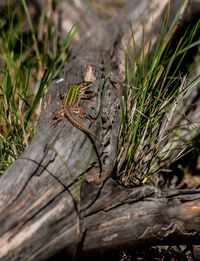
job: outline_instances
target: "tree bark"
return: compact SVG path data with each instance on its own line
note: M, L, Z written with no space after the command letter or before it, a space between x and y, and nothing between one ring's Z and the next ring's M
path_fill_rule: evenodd
M140 20L141 14L145 24L150 25L154 13L154 30L152 39L158 39L159 32L168 3L168 0L154 1L154 12L148 0L136 0L125 7L123 11L112 19L96 24L78 43L74 48L67 66L63 71L59 78L53 81L44 99L43 107L38 126L38 130L30 146L9 168L0 179L0 260L45 260L59 256L64 259L66 257L81 257L106 253L115 250L131 248L148 244L185 244L189 240L191 244L198 244L200 233L200 189L192 190L163 190L151 185L147 185L134 188L125 188L112 179L116 166L117 145L121 114L121 101L122 91L119 82L123 82L124 76L124 55L126 51L125 41L129 43L131 39L129 18L134 27L136 44L139 45L142 34ZM54 128L52 126L54 111L60 107L59 93L65 92L73 85L83 80L90 80L94 82L91 88L99 95L84 103L87 113L96 118L97 126L92 125L86 120L80 122L94 131L101 141L100 143L87 136L65 119ZM180 1L172 1L169 22L173 19L180 5ZM145 36L147 42L151 27L148 27ZM198 1L191 1L189 7L192 11L192 4ZM185 19L188 19L187 13L185 8ZM183 17L179 24L184 22ZM83 183L79 181L84 178Z

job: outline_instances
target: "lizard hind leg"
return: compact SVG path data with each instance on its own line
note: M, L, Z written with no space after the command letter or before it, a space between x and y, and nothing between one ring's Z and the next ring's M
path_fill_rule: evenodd
M55 126L59 123L58 122L63 120L64 118L64 113L63 109L60 109L58 110L54 112L53 111L54 120L52 124L53 127L57 127Z
M77 115L82 119L87 119L91 121L95 126L96 124L96 123L94 119L89 115L85 114L85 111L83 106L80 106L73 111L75 114L79 114Z
M97 125L95 120L89 115L84 115L85 118L89 120L96 126Z

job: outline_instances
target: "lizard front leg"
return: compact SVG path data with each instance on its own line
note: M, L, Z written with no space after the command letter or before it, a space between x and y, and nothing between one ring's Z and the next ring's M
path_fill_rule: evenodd
M89 99L93 97L98 96L97 93L92 93L86 94L82 93L79 97L79 99Z

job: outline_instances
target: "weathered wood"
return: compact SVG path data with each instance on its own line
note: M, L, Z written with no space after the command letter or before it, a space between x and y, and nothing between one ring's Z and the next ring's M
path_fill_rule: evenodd
M96 25L74 48L68 65L59 78L52 83L44 100L43 107L38 126L38 132L30 146L10 167L0 179L0 260L46 260L57 255L64 257L78 255L83 256L108 252L117 249L133 247L144 244L162 244L185 243L188 239L191 243L197 243L200 235L200 190L161 190L153 186L146 186L135 188L126 188L119 185L112 178L112 174L115 170L115 163L117 151L117 138L120 125L120 112L121 89L119 84L115 84L105 77L109 67L109 76L113 81L122 82L124 75L124 54L127 48L122 44L130 39L129 24L129 17L137 33L136 40L140 44L141 35L139 18L142 14L147 25L151 20L151 7L147 0L137 0L127 6L123 12L113 19ZM66 120L58 124L56 128L52 128L52 114L59 106L59 93L66 92L72 84L79 82L84 79L94 81L93 87L98 96L86 102L85 107L92 117L97 118L97 126L90 127L100 138L103 143L94 142L82 132L75 128ZM158 33L168 0L154 2L155 7L154 20L155 25L154 37L158 37ZM180 3L174 0L171 6L170 19L174 16ZM78 200L78 179L85 175L85 179L81 186L81 201ZM89 127L89 122L83 121L84 126ZM77 187L75 191L74 181Z

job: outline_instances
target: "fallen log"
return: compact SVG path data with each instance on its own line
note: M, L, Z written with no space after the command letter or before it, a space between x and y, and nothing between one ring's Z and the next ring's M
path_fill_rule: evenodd
M0 179L0 260L47 260L58 256L63 259L67 257L80 257L101 254L115 250L124 249L150 244L186 244L189 240L191 244L198 244L200 233L200 189L192 190L163 190L151 185L147 185L134 188L127 188L120 185L112 178L116 168L117 145L121 114L121 100L122 92L120 84L124 76L124 68L123 64L126 48L122 43L131 39L129 17L137 33L135 40L139 44L142 36L139 18L141 14L147 24L151 24L151 6L148 1L142 0L129 4L117 17L97 24L74 48L67 66L63 71L59 78L53 81L43 101L43 108L37 128L38 130L30 146L9 168ZM84 103L86 110L96 121L96 126L89 121L79 119L83 124L97 135L101 143L82 132L65 119L53 128L53 112L60 107L60 94L67 91L74 84L83 81L93 81L92 91L98 95ZM155 8L154 19L154 40L157 36L168 5L167 1L154 1ZM171 5L169 21L173 19L180 5L179 1L174 1ZM110 74L106 75L108 66Z

